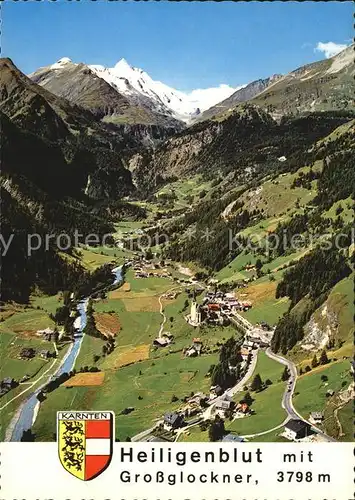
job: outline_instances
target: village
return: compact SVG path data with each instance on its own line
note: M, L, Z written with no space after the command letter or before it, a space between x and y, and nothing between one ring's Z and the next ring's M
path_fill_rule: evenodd
M183 358L196 358L220 352L222 344L213 332L235 327L238 339L238 365L237 378L232 387L212 384L211 372L205 374L211 379L209 389L196 390L179 398L173 397L165 412L155 419L154 426L142 439L131 439L136 440L169 442L179 440L181 435L189 436L192 428L208 429L217 422L225 423L227 429L237 420L252 419L256 414L260 416L260 409L255 410L248 395L251 390L251 380L255 374L255 369L258 353L269 350L274 328L264 321L254 324L250 323L244 313L250 310L254 305L239 289L244 287L242 282L239 287L233 284L234 291L227 287L220 286L217 280L211 279L201 282L192 275L183 276L177 265L168 260L159 259L142 254L136 253L130 259L126 259L124 268L130 268L135 279L140 280L159 277L171 281L171 288L159 293L160 314L163 318L159 332L151 341L152 353L156 352L155 356L166 356L177 353ZM322 411L309 411L308 421L297 417L291 406L286 419L279 427L279 436L291 441L310 441L322 439L321 435L314 431L313 426L322 426L325 418ZM47 361L58 356L57 345L64 333L54 326L36 331L36 336L46 344L54 346L54 350L47 347L23 347L16 355L24 362L37 358ZM178 311L186 325L186 332L191 332L190 339L183 345L180 336L176 338L164 313L165 304L175 301L181 294L186 299L184 307ZM0 398L20 384L26 384L30 377L26 374L19 380L9 377L0 382ZM248 436L244 436L234 430L226 430L218 441L238 442L249 441ZM285 394L289 393L288 402L292 397L296 379L291 377L285 388ZM134 411L134 407L126 407L119 415L128 415ZM130 286L128 278L124 291L129 290ZM229 365L228 369L232 372L237 367ZM74 322L74 327L78 327L77 318ZM74 309L71 314L76 315Z

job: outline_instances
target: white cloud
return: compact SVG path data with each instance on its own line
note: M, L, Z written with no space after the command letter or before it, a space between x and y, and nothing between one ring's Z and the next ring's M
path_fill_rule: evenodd
M341 52L342 50L346 49L348 45L344 44L339 44L332 42L322 43L324 42L318 42L318 43L314 50L316 53L316 51L323 52L326 58L329 58L334 56Z
M213 87L204 89L197 89L190 91L192 92L185 93L187 99L190 104L191 102L191 107L195 107L203 111L222 101L230 96L245 85L239 86L234 88L226 84L221 84L217 87Z

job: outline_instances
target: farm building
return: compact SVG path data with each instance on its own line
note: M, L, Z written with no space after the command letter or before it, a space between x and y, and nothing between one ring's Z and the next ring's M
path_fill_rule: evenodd
M171 340L169 337L165 336L162 337L154 339L153 344L153 346L160 347L165 347L170 344L171 344Z
M250 413L250 409L248 405L245 403L238 403L236 407L236 411L237 413L246 414Z
M322 412L312 412L310 415L309 421L313 424L320 424L323 422L324 418L324 416Z
M53 334L54 336L55 331L49 327L43 330L37 330L36 334L43 337L46 340L51 341Z
M44 359L49 359L51 356L51 354L49 350L42 350L39 352L39 356Z
M216 409L216 414L217 414L222 418L224 418L225 417L227 412L231 410L233 406L233 404L231 401L223 400L217 402L215 407Z
M223 394L224 391L223 390L220 386L216 385L218 386L211 386L210 391L210 399L213 399Z
M202 402L206 401L208 398L208 396L201 392L199 392L195 394L190 398L189 398L187 402L191 405L196 405L200 406Z
M13 388L17 386L19 384L13 378L7 377L0 382L0 396L3 396Z
M194 357L198 356L198 352L195 347L192 347L188 349L185 354L186 354L187 357Z
M308 423L298 419L291 419L286 423L284 432L284 436L288 439L293 441L304 438L312 433L310 431L310 426Z
M184 416L181 414L174 412L169 412L164 415L164 429L167 430L174 430L183 426L184 420Z

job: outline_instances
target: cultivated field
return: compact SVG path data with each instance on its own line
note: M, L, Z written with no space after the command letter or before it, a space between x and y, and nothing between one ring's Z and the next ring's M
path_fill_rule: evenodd
M65 387L81 387L100 386L103 384L105 376L105 372L94 372L92 373L78 373L62 384Z
M121 367L134 363L143 361L149 358L150 347L149 343L136 346L125 346L117 349L112 353L108 356L105 359L100 365L102 369L111 369L116 370Z
M114 314L106 313L95 313L94 316L97 328L104 336L109 337L115 336L119 331L121 327L118 317Z
M48 398L40 410L34 428L39 440L53 440L53 435L55 431L56 411L77 408L84 410L99 410L103 408L108 408L116 412L116 436L121 440L125 440L127 436L131 437L140 432L151 427L167 411L175 409L180 405L182 401L171 402L173 394L180 399L194 391L208 391L210 380L206 375L211 365L216 363L219 354L194 358L181 358L178 353L153 360L152 359L121 368L117 371L107 370L103 385L98 390L94 387L75 387L71 389L61 387L52 393L48 393ZM127 415L119 415L126 407L133 407L134 411Z

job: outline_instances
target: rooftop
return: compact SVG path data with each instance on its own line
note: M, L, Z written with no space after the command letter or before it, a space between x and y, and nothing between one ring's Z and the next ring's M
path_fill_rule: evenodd
M244 439L242 437L232 434L227 434L227 435L223 437L222 442L244 442Z
M292 419L285 424L285 428L286 428L293 431L297 433L309 426L309 424L308 423L301 420L296 419Z

